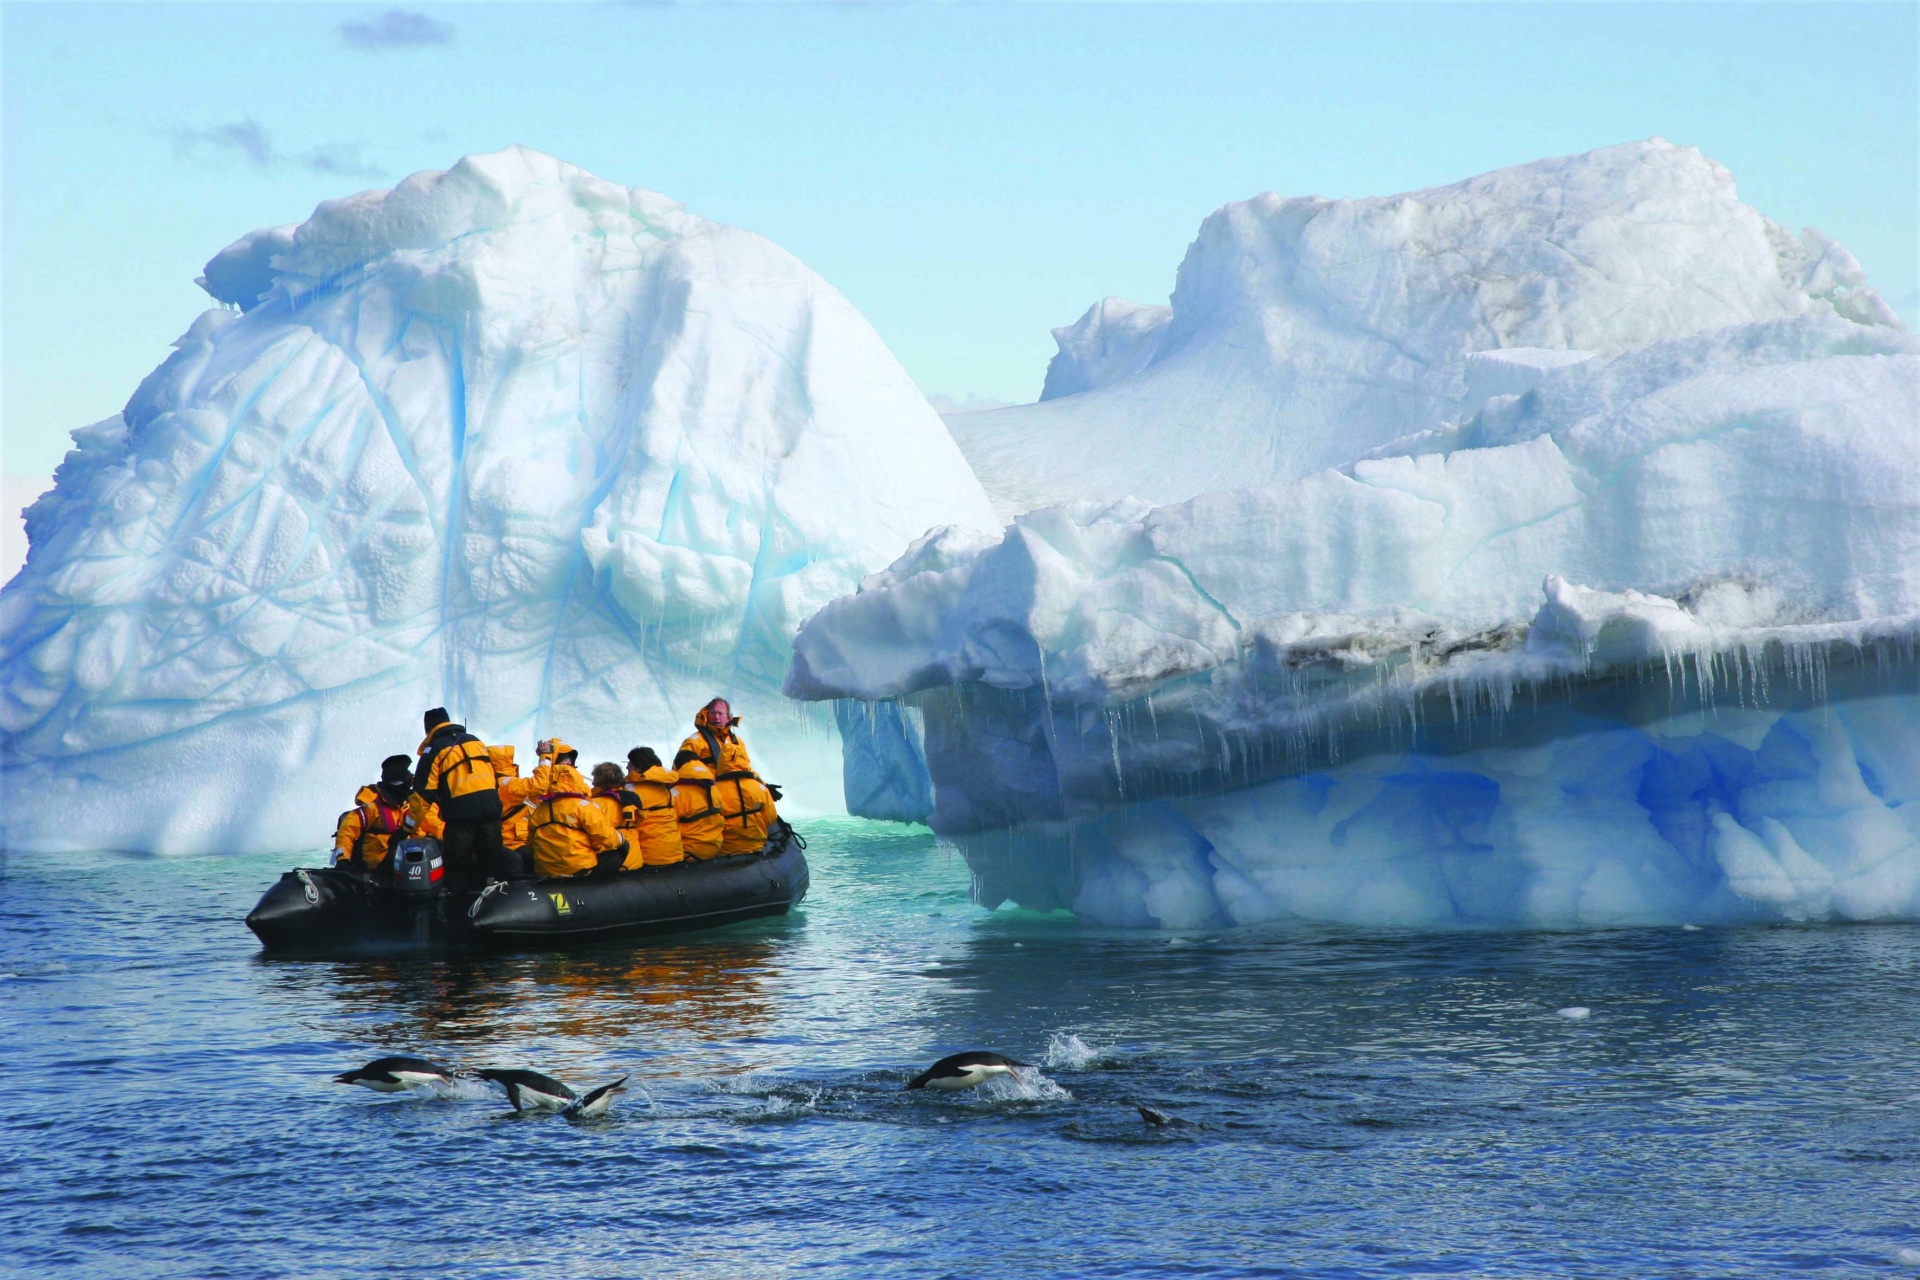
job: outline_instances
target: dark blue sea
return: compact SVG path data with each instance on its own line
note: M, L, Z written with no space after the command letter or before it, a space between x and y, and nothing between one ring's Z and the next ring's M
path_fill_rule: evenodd
M240 919L287 858L6 857L0 868L0 1271L30 1277L1196 1277L1806 1277L1920 1274L1920 928L1901 926L1428 934L1294 928L1184 936L1095 930L1058 918L971 906L965 864L912 829L847 821L810 824L813 895L795 916L652 946L587 953L313 961L266 960ZM449 1098L384 1097L329 1082L334 1073L392 1051L427 1054L459 1067L534 1066L586 1087L631 1072L634 1087L603 1122L514 1116L497 1092L470 1082ZM1040 1066L1021 1086L935 1097L900 1086L935 1057L990 1047ZM1150 1127L1137 1103L1175 1121Z

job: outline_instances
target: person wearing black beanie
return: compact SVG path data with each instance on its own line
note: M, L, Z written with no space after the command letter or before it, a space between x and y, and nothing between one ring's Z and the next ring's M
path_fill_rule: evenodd
M451 722L445 707L436 707L423 713L427 737L421 745L413 780L413 812L419 821L434 805L444 826L443 851L451 888L478 888L482 877L506 879L519 869L519 859L505 848L501 831L502 807L489 747L459 724Z
M369 874L377 873L388 866L393 842L412 833L440 838L443 829L437 814L429 809L423 819L411 813L409 803L412 790L412 759L406 755L391 755L382 761L379 782L362 786L355 796L354 807L342 814L336 823L334 866Z

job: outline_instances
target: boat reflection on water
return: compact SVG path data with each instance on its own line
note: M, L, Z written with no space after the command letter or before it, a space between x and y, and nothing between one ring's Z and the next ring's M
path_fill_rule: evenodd
M480 1055L539 1052L559 1071L569 1064L624 1064L660 1076L711 1068L716 1055L704 1048L763 1034L775 1018L769 988L778 985L785 938L767 935L782 925L751 925L706 938L600 950L514 954L476 952L438 955L402 954L326 960L278 960L261 956L269 995L288 1014L328 1036L372 1048L440 1053L465 1065Z

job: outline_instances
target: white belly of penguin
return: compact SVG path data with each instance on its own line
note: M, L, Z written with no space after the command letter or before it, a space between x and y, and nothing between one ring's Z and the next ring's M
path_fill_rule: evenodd
M1000 1065L975 1064L967 1067L961 1074L939 1077L928 1082L930 1087L946 1090L958 1090L977 1086L996 1076L1009 1074L1011 1069Z
M540 1110L561 1110L568 1106L574 1099L536 1092L523 1086L520 1090L519 1099L523 1107Z

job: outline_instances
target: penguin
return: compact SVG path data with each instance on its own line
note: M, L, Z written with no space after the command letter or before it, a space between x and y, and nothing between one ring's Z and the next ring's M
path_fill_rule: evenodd
M486 1068L477 1073L480 1078L499 1084L505 1091L515 1111L557 1111L565 1109L578 1100L578 1095L571 1087L552 1077L534 1071Z
M915 1090L930 1087L943 1090L956 1090L976 1086L991 1078L1008 1074L1017 1068L1025 1068L1032 1065L1011 1059L996 1053L984 1051L968 1051L945 1057L906 1084L904 1089Z
M618 1080L591 1090L566 1107L564 1112L569 1118L586 1119L595 1119L606 1115L611 1109L615 1094L623 1091L630 1076L623 1076Z
M360 1068L333 1076L333 1082L360 1086L384 1093L393 1093L428 1085L447 1086L452 1084L452 1073L447 1069L424 1059L402 1056L391 1056L377 1059Z
M1169 1114L1143 1104L1136 1104L1136 1109L1145 1123L1151 1127L1171 1127L1178 1128L1191 1127L1193 1122Z

